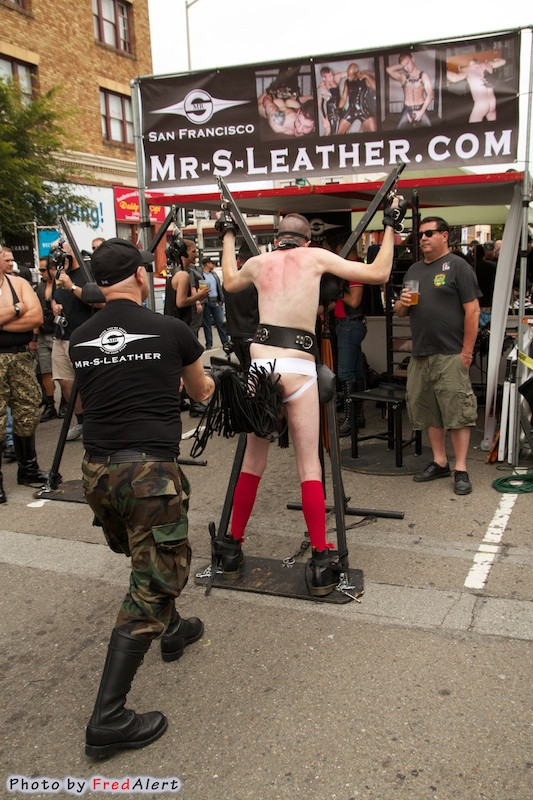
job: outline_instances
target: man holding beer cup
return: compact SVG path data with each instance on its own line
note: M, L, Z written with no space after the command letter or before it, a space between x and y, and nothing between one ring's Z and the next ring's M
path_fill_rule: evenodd
M466 260L449 252L449 226L441 217L427 217L421 221L418 235L423 258L407 270L400 297L395 304L395 312L400 318L409 315L412 337L412 356L409 362L407 380L407 410L414 429L426 429L434 460L412 478L417 483L451 476L446 449L446 432L449 431L455 458L454 493L461 495L469 494L472 489L466 466L471 427L477 423L477 403L469 375L478 328L480 291L475 273Z

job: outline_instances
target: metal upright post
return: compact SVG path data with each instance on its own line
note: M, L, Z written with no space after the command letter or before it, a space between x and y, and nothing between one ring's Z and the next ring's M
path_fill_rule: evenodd
M139 229L139 240L143 249L148 250L148 232L150 229L150 222L149 211L146 199L146 188L144 159L141 111L140 90L140 83L138 78L131 81L132 95L132 103L134 130L134 137L137 171L138 192L140 216ZM147 304L150 309L155 310L155 300L153 272L149 273L149 296L147 300Z

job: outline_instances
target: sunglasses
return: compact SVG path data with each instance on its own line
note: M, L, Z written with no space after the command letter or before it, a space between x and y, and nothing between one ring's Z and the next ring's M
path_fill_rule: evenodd
M41 269L37 270L41 273L44 273L48 271L47 268L43 268L45 269Z
M423 232L419 232L418 235L418 239L421 240L425 235L427 238L431 238L435 233L442 233L444 232L437 229L430 229Z

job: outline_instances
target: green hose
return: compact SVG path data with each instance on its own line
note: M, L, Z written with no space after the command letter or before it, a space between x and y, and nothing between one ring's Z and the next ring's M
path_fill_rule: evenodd
M523 493L533 492L533 472L529 472L524 474L514 474L495 479L492 483L493 488L503 493L514 493L518 494Z

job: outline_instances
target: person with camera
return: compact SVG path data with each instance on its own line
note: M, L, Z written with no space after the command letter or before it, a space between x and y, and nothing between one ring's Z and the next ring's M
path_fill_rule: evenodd
M332 552L326 540L326 509L319 448L319 401L316 360L318 353L315 330L321 280L324 274L330 273L341 279L380 284L388 280L393 262L394 230L405 214L405 201L399 197L386 204L383 220L385 228L380 252L371 266L349 261L325 249L309 247L312 234L308 220L299 214L289 213L280 223L274 251L251 257L239 271L235 254L235 223L227 212L223 212L215 224L223 241L222 263L224 286L227 293L240 291L252 285L257 289L260 322L251 344L252 369L266 369L278 378L287 414L289 433L294 446L298 474L301 485L302 508L313 553L307 567L309 592L316 598L330 594L338 583L342 568L338 555ZM238 578L244 559L242 545L245 529L253 509L260 481L267 463L270 440L249 432L241 471L235 487L231 528L218 544L222 570L228 580Z
M54 314L54 337L52 351L52 368L53 380L59 382L64 399L69 402L74 379L74 372L68 355L69 343L72 333L93 315L92 307L81 300L82 287L87 283L84 271L75 259L69 243L65 241L51 251L52 260L56 268L52 298L52 310ZM74 441L82 435L83 415L81 401L78 395L74 409L76 421L68 431L66 441Z
M85 451L82 467L85 496L102 528L111 550L131 557L131 579L111 636L106 661L94 709L86 730L86 754L94 759L109 756L120 750L144 747L159 738L167 728L167 719L158 711L139 714L124 708L131 684L153 640L161 636L161 654L164 662L177 661L186 647L201 638L204 628L200 618L180 618L174 603L187 582L191 558L187 516L190 486L178 463L181 430L179 387L182 380L191 398L205 402L213 393L215 381L205 373L200 359L204 348L183 321L156 313L142 306L150 291L146 267L153 262L154 254L139 250L125 239L115 238L102 243L92 256L92 271L106 298L106 307L76 329L70 340L70 353L84 408L83 438Z
M35 373L33 360L29 351L29 344L32 340L34 328L42 324L43 320L41 305L30 284L24 279L12 273L13 254L9 248L0 246L0 443L0 505L7 501L3 485L1 468L3 444L6 432L7 406L11 409L13 421L13 440L16 459L18 463L17 482L22 485L43 484L48 476L39 469L35 448L35 432L39 419L41 392Z

